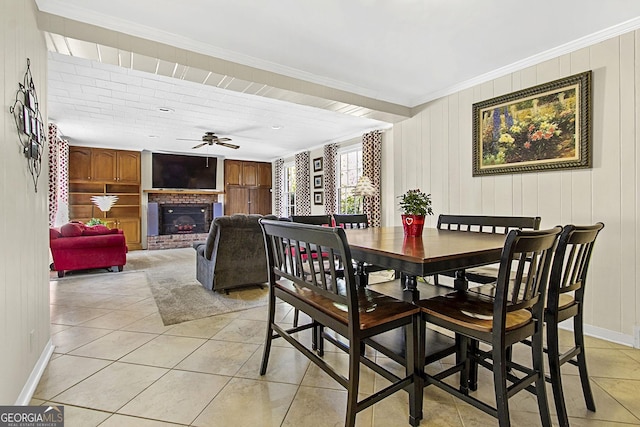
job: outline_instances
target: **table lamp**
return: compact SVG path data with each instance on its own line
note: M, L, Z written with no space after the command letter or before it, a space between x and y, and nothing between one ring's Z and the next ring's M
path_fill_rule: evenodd
M363 204L365 196L375 196L377 193L377 189L372 183L369 177L365 176L361 176L356 185L354 189L353 194L357 196L360 196L361 200L360 207L360 213L364 213L363 210Z

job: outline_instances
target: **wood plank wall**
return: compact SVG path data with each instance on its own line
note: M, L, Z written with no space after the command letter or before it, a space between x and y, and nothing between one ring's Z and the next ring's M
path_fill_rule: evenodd
M606 226L597 243L592 264L586 303L586 321L589 325L588 333L633 345L634 326L640 325L639 256L640 227L638 215L640 211L640 148L640 58L640 31L634 31L510 74L425 104L415 116L394 126L393 134L385 139L389 146L383 170L387 172L386 206L397 203L396 197L412 187L432 193L436 215L429 219L431 226L435 226L438 213L502 215L540 215L543 227L569 223L586 224L603 221ZM476 102L578 73L593 69L593 169L520 174L472 178L472 104ZM398 209L385 209L385 224L400 225Z
M48 209L47 204L48 178L48 153L45 148L37 194L31 179L13 118L9 113L9 107L15 99L18 83L22 83L29 58L42 116L46 121L47 79L47 52L43 35L38 31L35 19L35 2L20 0L2 0L0 4L0 91L3 100L0 121L0 228L2 243L0 247L0 365L0 401L4 405L11 405L17 402L42 353L46 351L50 336L49 291Z

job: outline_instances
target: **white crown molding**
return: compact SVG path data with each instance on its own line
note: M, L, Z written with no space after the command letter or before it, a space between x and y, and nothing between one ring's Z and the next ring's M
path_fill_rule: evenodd
M428 102L450 95L475 86L540 63L581 49L640 28L640 17L638 17L605 29L588 35L546 51L513 63L441 90L436 91L415 99L410 105L414 108Z

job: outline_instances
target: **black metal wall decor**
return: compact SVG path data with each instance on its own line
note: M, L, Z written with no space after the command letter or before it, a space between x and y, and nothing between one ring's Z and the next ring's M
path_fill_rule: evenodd
M22 83L18 83L19 87L16 93L14 104L10 108L10 112L14 117L19 137L23 152L28 162L28 167L33 179L35 192L37 192L37 184L41 169L42 158L46 139L46 135L44 129L44 123L40 112L38 99L30 68L30 61L27 57L27 68Z

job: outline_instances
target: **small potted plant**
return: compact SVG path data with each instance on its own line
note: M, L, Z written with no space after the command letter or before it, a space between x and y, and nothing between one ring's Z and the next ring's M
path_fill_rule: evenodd
M409 236L414 237L423 235L422 234L424 223L424 219L426 215L433 215L433 211L431 207L432 202L430 194L426 194L417 189L409 190L398 198L400 198L399 205L402 212L402 220L405 236Z
M86 225L90 226L101 225L105 225L106 227L107 223L106 222L98 218L91 218L86 224Z

